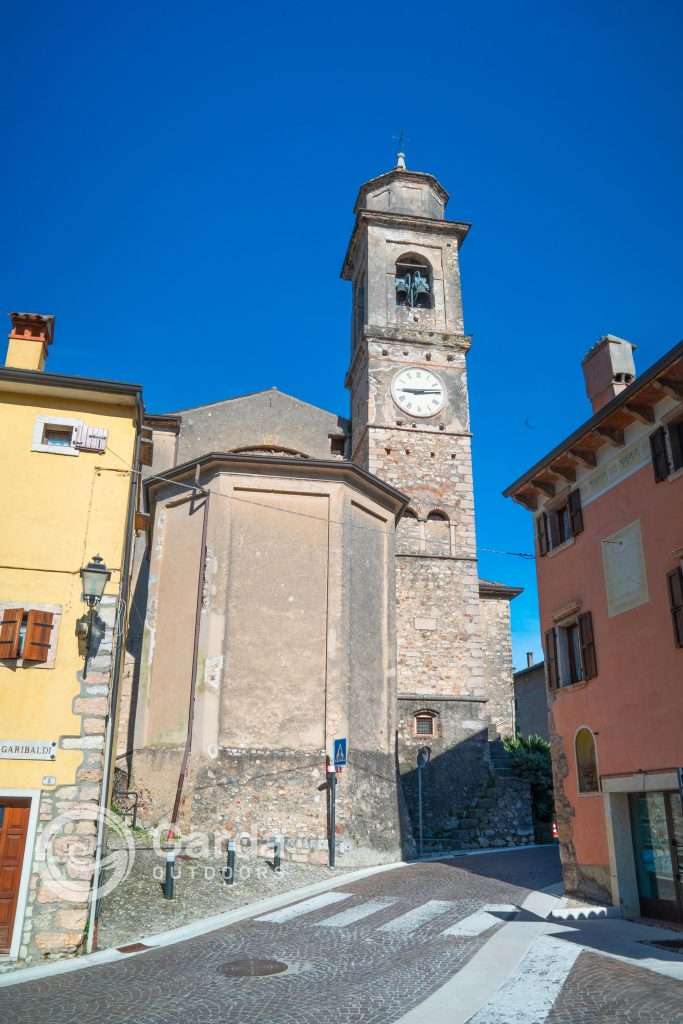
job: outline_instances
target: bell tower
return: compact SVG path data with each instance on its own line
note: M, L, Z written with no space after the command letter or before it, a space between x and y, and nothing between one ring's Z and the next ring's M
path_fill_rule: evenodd
M470 225L444 217L448 195L434 175L407 170L401 153L396 168L361 185L355 207L355 223L341 275L352 283L351 358L345 386L351 390L352 460L411 496L411 506L398 525L396 577L399 697L410 694L432 705L437 698L483 701L486 696L483 665L476 552L466 358L471 339L464 332L458 256Z

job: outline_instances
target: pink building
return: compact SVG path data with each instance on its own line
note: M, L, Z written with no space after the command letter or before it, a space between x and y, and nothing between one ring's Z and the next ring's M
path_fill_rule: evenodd
M632 344L608 334L587 353L582 365L594 414L504 492L534 513L541 620L546 656L546 677L560 847L567 891L619 905L625 916L645 915L683 921L683 815L680 779L683 767L683 341L636 379Z

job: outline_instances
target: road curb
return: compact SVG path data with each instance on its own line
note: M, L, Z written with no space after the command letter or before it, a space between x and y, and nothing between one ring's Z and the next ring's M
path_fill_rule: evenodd
M198 920L183 926L152 935L144 935L138 939L148 948L124 954L114 947L81 956L14 970L0 975L0 989L100 965L125 960L208 933L271 910L276 910L293 902L387 871L395 870L410 865L405 861L398 861L347 872L340 876L294 889L287 892L252 902L234 910Z

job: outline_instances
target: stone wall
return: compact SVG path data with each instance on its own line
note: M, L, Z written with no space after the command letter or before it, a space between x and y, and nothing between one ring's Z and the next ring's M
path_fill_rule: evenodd
M570 769L562 738L556 731L552 710L552 697L549 716L550 741L553 772L555 815L558 830L559 848L565 890L568 895L578 898L612 904L611 878L608 865L592 865L584 863L579 864L573 840L573 829L574 809L566 793L564 783Z
M486 696L485 682L482 676L482 652L480 636L478 579L475 562L447 557L417 557L400 554L397 558L397 583L398 693L413 692L482 697Z
M425 828L435 829L458 814L475 796L487 782L490 772L488 753L489 732L485 700L440 697L433 694L399 695L398 708L397 751L403 792L414 831L417 827L418 813L417 797L418 777L416 761L418 751L426 745L431 753L429 764L423 771L423 811ZM415 715L423 710L435 715L432 735L417 734Z
M78 673L78 692L73 701L73 712L80 717L80 733L59 738L61 749L82 751L82 758L72 785L63 785L41 793L35 848L18 961L27 964L77 953L84 944L95 865L97 819L103 780L105 731L110 702L113 630L116 611L116 597L104 596L97 610L97 624L104 634L89 662L85 680L82 671Z
M549 740L547 691L544 662L535 665L514 674L516 730L523 736L538 735Z
M483 660L488 701L488 713L491 724L500 736L509 736L513 734L514 706L513 672L509 598L498 598L490 596L482 596L480 603Z

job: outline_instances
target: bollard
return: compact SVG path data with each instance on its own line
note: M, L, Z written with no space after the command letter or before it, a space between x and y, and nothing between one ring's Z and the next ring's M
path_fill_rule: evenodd
M224 880L226 884L230 885L234 884L235 874L236 848L236 842L233 840L228 841L227 864L224 874Z
M166 851L165 866L165 879L163 885L163 895L165 899L171 900L175 898L175 866L176 852L174 849Z
M280 871L281 867L281 837L277 835L274 839L274 846L273 865L274 871Z

